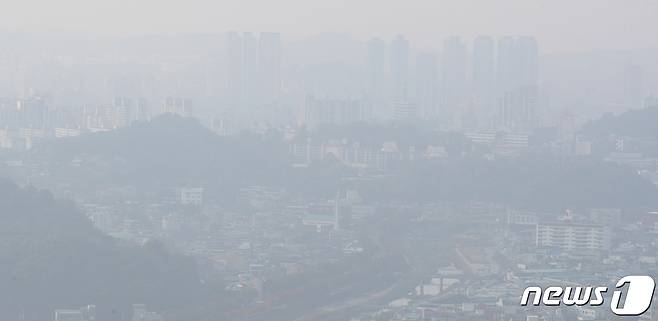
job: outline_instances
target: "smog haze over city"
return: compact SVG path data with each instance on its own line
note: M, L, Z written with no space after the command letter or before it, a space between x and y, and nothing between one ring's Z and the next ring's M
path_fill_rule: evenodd
M64 0L4 1L0 11L0 321L551 321L658 320L658 304L651 304L658 268L658 8L658 2L647 0L467 0L357 1Z

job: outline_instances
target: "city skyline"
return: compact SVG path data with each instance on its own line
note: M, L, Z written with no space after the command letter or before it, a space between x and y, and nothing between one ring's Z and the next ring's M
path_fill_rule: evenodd
M27 0L4 5L0 20L0 320L47 321L616 321L622 313L630 321L658 321L658 296L651 296L658 271L658 46L657 2L646 0L412 0L408 2L364 0L188 0Z

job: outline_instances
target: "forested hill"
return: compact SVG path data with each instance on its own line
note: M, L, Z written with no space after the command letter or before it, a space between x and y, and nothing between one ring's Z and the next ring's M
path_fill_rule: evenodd
M583 207L657 208L658 189L631 169L592 158L564 159L540 153L507 159L503 158L489 159L458 135L435 136L416 131L413 139L393 128L370 126L355 128L348 126L326 129L299 135L316 139L332 137L348 137L377 146L382 142L370 137L379 135L408 144L416 141L448 146L450 151L445 158L392 162L382 175L372 168L364 175L366 183L345 186L347 180L360 174L358 169L331 158L315 162L305 168L293 168L288 145L276 130L263 135L245 134L223 137L216 135L193 119L165 115L145 123L113 131L59 140L36 150L34 159L41 159L49 165L48 171L55 182L72 182L67 186L80 186L81 192L128 185L147 190L168 189L188 185L205 187L208 199L232 202L240 188L252 185L264 185L281 187L291 192L312 197L333 197L339 187L358 189L369 202L384 202L395 200L402 202L458 202L485 201L530 208L563 209L568 206Z
M604 156L610 153L624 152L639 153L647 157L658 157L658 126L656 125L658 120L658 106L641 109L628 111L618 115L607 115L586 124L580 133L588 140L592 142L592 148L594 153L600 156Z
M82 184L99 187L132 185L147 190L178 187L189 184L206 187L218 193L229 193L242 186L260 184L273 184L286 178L285 170L289 167L288 150L283 141L275 135L244 134L226 137L216 135L193 119L170 115L162 115L146 123L138 123L131 126L107 132L88 134L76 137L57 140L37 148L32 157L47 164L48 172L59 181L80 180Z
M636 110L627 111L619 115L606 115L585 125L582 131L583 134L591 138L602 137L610 135L624 136L638 138L650 138L658 141L658 128L657 124L658 118L658 106L653 106L647 108Z
M76 210L71 203L55 200L48 192L27 188L20 188L8 181L0 179L0 310L7 320L14 319L21 313L25 313L25 320L50 320L55 308L78 307L89 304L98 304L99 320L117 320L117 314L128 313L128 306L133 303L146 303L159 309L169 310L195 301L203 296L203 289L197 275L194 262L190 259L172 254L156 243L148 243L143 246L126 245L96 230L82 213Z
M441 161L420 161L394 169L392 175L381 180L364 183L363 192L365 197L389 200L400 200L418 202L446 201L457 202L486 201L522 208L558 211L567 208L624 208L651 209L658 208L658 188L629 168L615 164L591 159L575 159L563 160L540 157L524 157L513 159L486 160L479 158L464 158Z

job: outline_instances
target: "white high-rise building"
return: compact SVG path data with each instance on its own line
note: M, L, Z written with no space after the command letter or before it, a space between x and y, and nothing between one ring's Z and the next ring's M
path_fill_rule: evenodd
M514 87L515 79L517 78L516 71L517 67L516 63L515 40L513 37L505 37L498 39L497 48L496 77L496 94L499 95L502 93L512 90Z
M498 87L497 88L499 93L515 90L521 88L536 88L538 85L538 46L536 40L532 37L504 37L498 40L496 78Z
M279 97L281 89L281 37L279 33L264 32L260 34L259 45L259 49L258 74L260 86L260 101L265 104L271 104L277 101Z
M400 101L407 100L408 89L409 83L408 79L409 69L409 41L402 35L398 35L393 41L391 45L390 64L390 68L393 87L393 101Z
M387 103L387 82L386 59L386 54L387 46L384 40L375 37L368 42L367 63L367 83L366 92L369 103L374 107L375 116L381 116L382 109Z
M495 67L495 46L492 37L480 36L474 40L472 58L472 79L473 101L480 125L488 128L488 125L493 118L495 114L494 83Z
M516 42L517 58L517 64L519 67L518 86L526 88L535 88L539 85L538 74L539 57L538 56L538 45L534 37L529 37L519 37Z
M498 102L498 114L497 125L506 129L526 131L532 129L538 124L539 78L538 46L536 40L532 37L505 37L498 40L498 52L496 74L496 98Z
M228 73L227 86L229 102L234 105L242 107L250 107L261 104L268 104L279 99L281 87L281 38L280 33L264 32L259 35L258 40L254 33L246 32L241 34L231 31L228 35Z
M423 54L419 54L416 58L416 100L420 115L427 119L439 119L439 89L438 60L437 55L430 53L425 53Z
M442 57L441 85L442 89L441 93L442 99L442 109L447 121L451 121L461 114L466 106L467 98L466 63L467 55L466 46L459 37L450 37L444 41L444 47Z
M243 33L242 68L242 106L248 108L253 107L257 100L258 94L258 82L259 78L258 69L258 47L256 38L254 34L250 32Z
M227 36L227 83L226 87L227 93L227 102L234 107L241 105L243 76L242 68L243 64L243 55L242 36L236 32L229 32Z

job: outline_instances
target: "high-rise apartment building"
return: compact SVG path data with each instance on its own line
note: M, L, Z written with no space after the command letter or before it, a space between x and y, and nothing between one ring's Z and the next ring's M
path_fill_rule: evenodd
M227 82L227 100L230 105L242 109L248 109L263 105L270 105L278 100L281 90L281 38L280 33L264 32L257 35L251 32L245 32L241 34L237 32L230 32L227 36L228 75Z
M491 37L483 36L478 36L473 43L471 77L473 102L478 115L479 120L482 125L494 116L495 112L494 86L495 70L495 45L494 41Z
M466 47L462 40L458 37L450 37L444 41L444 47L442 57L441 84L442 108L444 112L444 117L451 119L460 113L466 106L468 89L466 76L467 70L467 52Z
M227 99L228 103L233 106L239 106L241 102L243 90L242 88L243 82L243 58L242 35L236 32L229 32L227 35Z
M505 37L498 40L496 79L496 98L498 102L498 125L513 130L531 130L538 122L538 111L539 89L539 70L538 45L533 37Z
M271 104L277 101L280 95L281 87L281 37L279 33L265 32L260 34L259 47L258 75L260 82L260 101L265 104Z
M416 100L419 113L423 118L430 119L435 119L439 118L439 87L438 60L437 55L430 53L425 53L423 54L419 54L416 58Z
M387 103L387 80L386 55L387 46L384 40L377 38L373 38L368 42L367 57L366 94L370 104L374 107L374 111L379 116L383 108Z
M393 97L391 98L395 101L407 100L409 81L408 77L409 71L409 42L403 35L399 35L391 42L390 65L390 70L393 87L392 91Z

